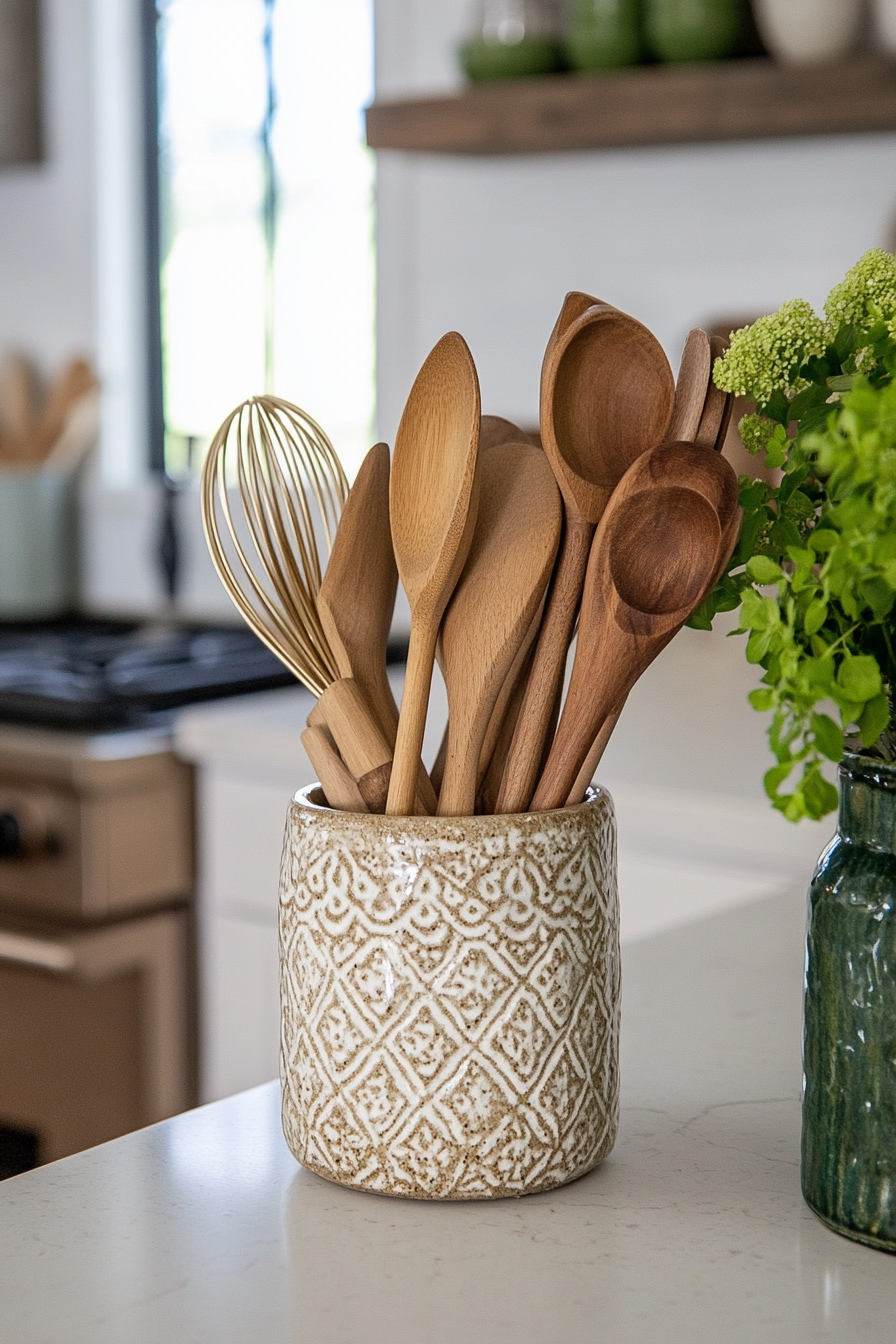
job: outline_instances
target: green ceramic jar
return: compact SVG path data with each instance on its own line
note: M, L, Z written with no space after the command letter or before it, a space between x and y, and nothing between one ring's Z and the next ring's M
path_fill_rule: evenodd
M743 0L645 0L645 31L650 48L660 60L670 62L699 62L721 59L732 55L743 42L747 10Z
M569 60L574 68L587 71L635 64L641 56L640 16L640 0L573 0L566 49Z
M838 834L820 860L810 888L804 1019L804 1087L802 1153L803 1196L816 1214L837 1232L876 1247L896 1252L896 767L859 756L846 756L840 768L840 808Z
M562 66L563 53L558 30L558 17L553 0L480 0L478 19L473 33L460 49L460 60L465 73L472 82L531 76L553 72Z

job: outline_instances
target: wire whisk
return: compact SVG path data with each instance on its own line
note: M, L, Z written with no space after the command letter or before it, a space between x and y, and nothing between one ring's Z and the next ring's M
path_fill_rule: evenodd
M236 608L262 641L317 696L340 675L319 619L316 600L322 576L319 546L323 543L329 555L349 484L332 443L318 424L301 409L275 396L250 397L230 413L215 434L203 467L201 489L203 527L213 563ZM236 514L231 502L236 494L241 508Z

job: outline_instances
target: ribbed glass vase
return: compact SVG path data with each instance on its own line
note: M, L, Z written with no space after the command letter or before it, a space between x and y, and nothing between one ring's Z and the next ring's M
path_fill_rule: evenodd
M802 1190L807 1203L822 1220L837 1232L881 1249L896 1251L896 767L861 756L846 756L840 768L839 832L820 860L810 888L804 1019L804 1080L802 1155Z

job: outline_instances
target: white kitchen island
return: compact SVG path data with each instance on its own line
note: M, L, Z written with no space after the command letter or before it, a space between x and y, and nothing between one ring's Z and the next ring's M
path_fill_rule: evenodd
M0 1184L0 1339L11 1344L522 1344L801 1344L825 1339L861 1344L892 1339L896 1314L896 1260L834 1235L809 1214L799 1195L799 1048L804 894L802 887L630 944L624 951L621 1130L616 1149L601 1168L562 1190L519 1200L447 1205L397 1201L338 1188L296 1166L279 1129L279 1089L272 1083Z

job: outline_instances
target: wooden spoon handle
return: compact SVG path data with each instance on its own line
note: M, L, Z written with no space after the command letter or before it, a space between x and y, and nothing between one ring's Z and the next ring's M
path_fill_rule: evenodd
M717 388L711 375L708 386L703 411L694 441L697 446L715 450L723 425L727 430L726 417L730 419L732 400L729 394ZM716 359L722 355L728 344L719 336L712 336L710 343L713 368Z
M567 798L565 806L573 806L582 803L623 709L627 696L606 717L598 732L591 749Z
M563 681L567 653L580 601L583 581L595 527L578 516L567 513L565 531L539 637L532 669L519 715L495 811L501 813L525 812L529 806L536 784L554 706Z
M409 644L407 668L386 811L387 815L407 816L412 814L417 780L421 764L420 756L425 728L437 636L437 627L412 621Z
M389 743L356 683L351 678L340 678L326 688L318 702L318 706L346 766L356 780L390 761L392 753Z
M302 744L322 787L329 806L338 810L365 813L369 811L356 782L342 760L332 736L326 728L316 724L306 728L301 735Z
M477 800L477 812L489 814L495 813L502 780L526 688L535 650L534 642L530 648L507 703L492 752L488 761L481 760L482 779L479 788Z
M689 334L682 355L676 388L672 417L665 436L668 442L694 441L698 431L711 377L712 356L710 339L702 329L693 329Z

